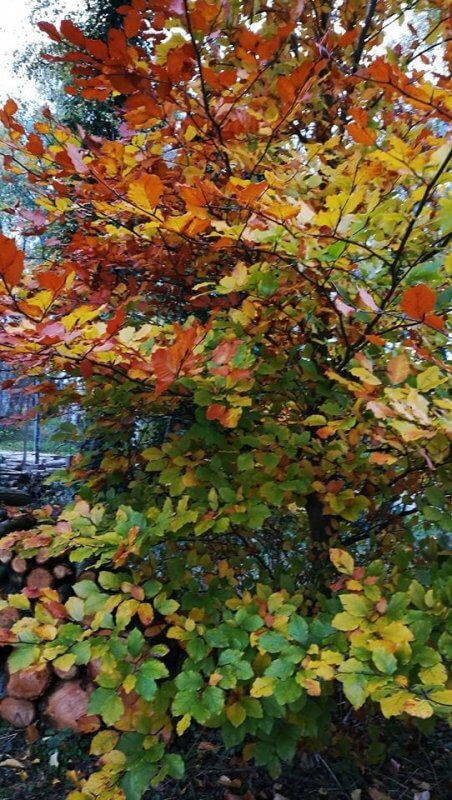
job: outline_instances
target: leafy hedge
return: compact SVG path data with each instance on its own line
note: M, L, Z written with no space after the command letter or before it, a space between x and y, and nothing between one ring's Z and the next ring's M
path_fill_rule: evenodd
M183 735L192 725L219 729L226 748L239 748L244 760L265 766L277 777L284 761L292 761L302 741L314 747L328 742L333 714L342 695L354 710L374 703L385 717L410 716L421 726L433 716L445 717L452 700L452 692L446 688L446 663L451 654L451 636L445 631L451 594L447 592L447 567L434 568L426 561L414 567L413 579L394 565L390 571L378 560L362 568L345 550L331 549L330 556L338 575L331 598L320 595L313 605L309 593L258 583L245 590L243 576L225 558L215 563L204 547L195 543L179 556L170 545L161 552L157 563L138 563L133 567L115 565L102 551L130 537L130 526L123 523L132 510L122 507L108 533L101 525L102 510L81 500L52 527L43 525L40 532L22 535L19 546L13 544L15 533L1 547L14 546L28 558L38 555L44 541L46 559L67 553L63 530L73 526L78 533L69 546L72 561L84 560L91 543L97 551L96 565L75 582L65 603L50 585L9 595L0 607L19 609L22 615L2 637L14 647L8 660L10 672L50 665L65 673L76 666L90 698L84 715L77 720L80 730L95 731L90 753L98 757L99 768L70 795L70 800L122 797L137 800L150 784L157 785L166 776L183 777Z

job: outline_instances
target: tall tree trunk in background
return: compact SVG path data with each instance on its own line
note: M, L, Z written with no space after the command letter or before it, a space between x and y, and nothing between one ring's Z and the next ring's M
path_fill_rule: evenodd
M22 463L24 469L27 463L28 449L29 424L28 419L27 418L23 427L23 454ZM28 399L25 399L23 408L26 415L28 408Z
M39 411L36 410L34 419L33 424L33 438L34 460L36 465L39 465L40 461L40 443L41 439L40 416ZM33 404L36 408L37 404L37 395L33 395Z

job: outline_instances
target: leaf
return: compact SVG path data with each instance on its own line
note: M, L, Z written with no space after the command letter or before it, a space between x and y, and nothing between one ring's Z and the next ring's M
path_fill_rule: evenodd
M90 752L91 755L101 755L109 752L115 748L118 741L119 735L116 731L108 730L97 732L91 743Z
M191 716L187 713L181 717L176 726L176 731L179 736L183 735L184 732L190 727L191 721Z
M410 373L410 365L408 360L404 354L393 357L388 363L387 372L392 384L400 383L406 379Z
M332 621L332 625L339 630L344 631L350 631L354 630L358 628L360 624L360 618L349 613L345 612L341 612L336 614Z
M164 190L164 184L158 175L150 174L145 174L138 180L131 182L127 191L127 196L130 201L141 210L153 216L156 207L159 202Z
M397 661L394 654L383 648L377 648L372 653L372 660L379 671L388 675L392 675L397 669Z
M296 614L292 616L288 626L288 632L293 639L303 645L307 643L309 634L309 630L308 625L305 619L300 616Z
M37 661L39 657L39 649L36 645L30 644L18 644L8 658L8 666L11 673L14 673L29 666Z
M331 548L329 552L330 559L334 566L339 572L352 576L354 569L354 561L351 555L345 551L340 549L335 548Z
M83 159L82 154L78 147L72 143L68 143L66 147L67 152L74 167L78 174L89 174L89 168L85 163Z
M156 659L149 659L142 664L138 673L144 675L147 677L151 677L156 679L168 677L169 674L168 669L164 663Z
M352 673L341 676L341 681L345 695L352 705L354 709L359 709L365 702L367 694L367 684L365 676L358 673Z
M434 365L428 368L423 372L418 375L416 381L418 389L423 392L427 392L438 387L440 385L447 382L447 376L442 375L438 367Z
M228 719L234 727L239 727L245 720L247 715L245 708L238 702L236 702L225 706L225 712Z
M435 305L437 296L436 292L426 285L422 283L410 288L404 294L400 306L403 312L412 319L417 320L422 320L427 314L431 313Z
M109 689L101 687L94 690L89 699L88 704L88 712L91 714L99 714L107 725L112 725L120 719L124 713L124 705L117 693L115 689Z
M83 48L85 43L85 37L82 31L75 26L70 20L63 20L60 25L60 29L62 36L73 44L77 47Z
M5 236L4 234L0 233L0 274L8 286L12 287L18 284L21 278L24 266L24 253L18 250L14 239Z
M254 681L251 688L250 693L251 697L254 698L268 697L272 695L275 682L275 679L272 677L257 677Z
M367 290L361 287L358 291L358 295L365 306L375 312L379 312L380 310L373 298Z

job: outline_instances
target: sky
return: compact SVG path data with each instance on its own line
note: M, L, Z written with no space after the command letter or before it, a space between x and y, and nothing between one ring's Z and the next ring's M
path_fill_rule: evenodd
M22 102L28 106L42 105L42 99L37 94L36 87L32 81L17 73L14 68L15 53L25 45L35 43L45 48L48 37L32 25L29 19L30 10L33 6L33 0L2 0L2 6L0 18L0 102L12 96L21 106ZM81 0L59 0L57 12L55 9L57 5L50 0L45 15L46 21L55 22L67 16L75 15L81 4ZM55 8L52 14L52 4ZM63 17L60 13L63 8Z

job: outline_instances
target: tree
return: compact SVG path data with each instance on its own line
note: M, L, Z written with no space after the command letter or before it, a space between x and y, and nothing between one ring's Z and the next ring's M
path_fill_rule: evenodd
M45 382L52 373L72 375L58 402L81 402L96 434L98 461L82 456L72 465L76 502L25 536L12 534L1 544L29 558L67 555L92 569L64 604L56 589L41 588L39 597L5 601L29 613L24 641L22 621L13 624L4 639L13 646L9 669L54 667L91 676L76 729L100 731L91 748L102 765L71 798L136 798L168 774L179 778L184 767L173 743L194 725L218 728L225 745L277 773L304 740L315 747L328 739L341 691L353 709L379 707L384 717L411 718L421 727L450 706L444 662L448 652L446 574L443 553L448 462L445 322L450 200L445 196L451 154L446 137L450 98L434 52L446 53L447 32L439 4L424 1L409 12L411 38L382 55L385 27L406 8L394 3L241 3L135 0L119 9L125 26L110 28L106 42L88 37L69 21L41 27L70 50L55 58L71 65L72 88L86 100L103 103L122 95L122 122L117 142L70 129L48 119L27 136L9 99L0 117L10 135L5 170L25 170L36 196L49 250L43 263L27 269L13 239L1 237L2 306L10 321L0 339L1 359L13 358ZM432 21L421 42L417 30L417 11ZM53 227L65 232L56 242Z

